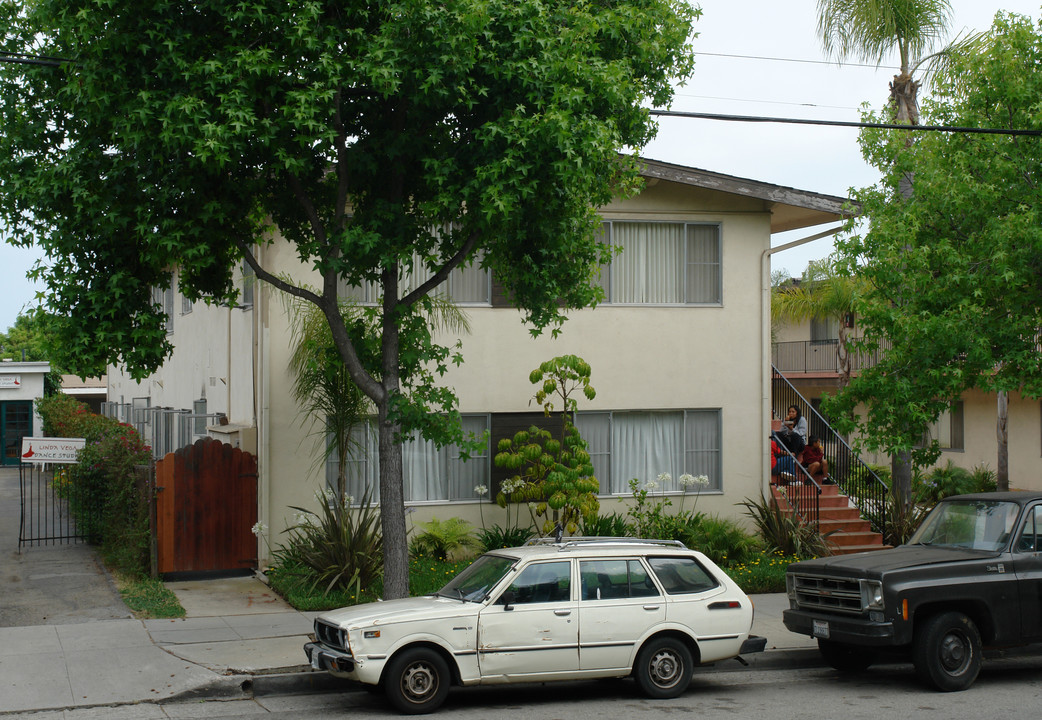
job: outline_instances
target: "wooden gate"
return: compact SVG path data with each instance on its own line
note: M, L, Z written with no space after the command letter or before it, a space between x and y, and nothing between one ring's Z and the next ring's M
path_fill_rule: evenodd
M257 520L257 472L256 457L212 438L204 438L191 445L169 454L156 463L156 531L157 569L159 573L231 571L256 568L257 560L257 539L251 531Z

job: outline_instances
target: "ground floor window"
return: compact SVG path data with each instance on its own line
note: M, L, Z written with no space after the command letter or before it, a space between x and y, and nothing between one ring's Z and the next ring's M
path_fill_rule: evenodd
M661 492L683 491L680 480L683 475L706 476L710 482L703 490L722 490L721 409L690 409L669 411L622 411L577 413L576 425L587 443L601 495L629 495L631 478L644 483L668 473L670 480L655 489ZM463 416L464 432L478 434L488 431L490 439L484 452L472 454L468 461L461 460L458 446L437 447L417 437L403 445L404 494L406 503L475 500L493 501L503 481L515 472L493 465L499 442L535 425L559 435L562 425L559 414L548 418L542 412L477 414ZM373 488L373 501L378 501L379 471L377 434L373 423L362 423L352 434L352 451L345 463L348 495L356 499L363 497L366 488ZM325 466L329 487L336 488L340 462L333 450ZM478 487L487 487L487 495L474 491Z
M657 490L665 492L681 491L679 480L682 475L705 476L709 479L708 490L721 490L721 411L717 409L692 409L676 411L625 411L577 413L576 425L588 445L593 465L603 494L629 494L631 478L644 483L666 473L671 479Z
M466 462L461 458L459 446L451 445L438 448L432 443L421 438L417 434L402 446L403 462L404 496L406 502L475 500L481 497L474 488L490 485L490 459L487 446L484 451L473 453ZM352 452L346 460L347 494L357 500L364 496L366 488L372 488L372 501L379 502L379 461L378 436L374 422L366 422L358 425L352 433L351 442ZM488 414L462 416L464 434L482 435L488 428ZM326 463L327 484L332 488L336 488L340 462L334 449Z

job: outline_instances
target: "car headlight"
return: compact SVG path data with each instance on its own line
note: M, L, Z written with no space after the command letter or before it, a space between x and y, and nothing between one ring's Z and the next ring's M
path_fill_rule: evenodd
M861 584L862 607L868 610L880 610L884 609L884 601L882 583L876 580L861 580Z

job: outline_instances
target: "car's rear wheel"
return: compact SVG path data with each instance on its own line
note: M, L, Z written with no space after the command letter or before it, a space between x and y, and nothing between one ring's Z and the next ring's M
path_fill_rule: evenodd
M959 691L970 687L979 673L982 662L981 637L974 623L965 613L952 611L938 614L928 619L917 631L913 648L913 660L917 673L922 680L941 691Z
M393 657L387 668L382 684L389 702L400 712L408 714L419 714L432 712L442 705L449 691L450 675L448 665L441 655L429 648L413 648L404 651Z
M635 667L635 675L639 686L644 694L652 698L671 698L679 696L688 688L693 671L693 661L692 654L684 643L678 639L665 637L652 640L643 647L638 655Z
M863 671L872 665L877 656L877 652L872 648L856 646L822 639L818 639L818 645L820 653L829 665L840 672L854 673Z

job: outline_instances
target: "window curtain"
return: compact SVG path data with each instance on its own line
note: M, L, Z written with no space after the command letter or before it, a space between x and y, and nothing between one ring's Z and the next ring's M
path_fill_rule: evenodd
M717 304L722 302L721 283L721 256L720 225L710 225L692 224L686 226L687 242L687 281L686 302L697 304Z
M707 489L722 490L722 479L720 410L701 410L685 412L686 447L684 472L695 476L704 475L711 481Z
M629 481L635 478L643 485L649 481L657 481L659 474L668 473L672 476L671 482L657 486L656 492L673 491L678 488L677 479L683 472L684 448L683 415L680 411L656 413L614 413L612 427L612 458L611 491L617 494L629 493Z
M612 492L611 477L611 422L609 413L576 413L574 424L587 444L587 449L590 454L595 476L599 482L599 492L603 494Z
M613 222L613 243L622 249L614 259L612 268L613 302L620 303L673 304L685 302L684 293L684 275L685 225L678 223Z

